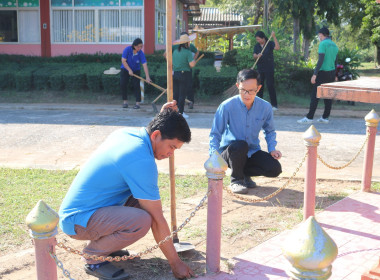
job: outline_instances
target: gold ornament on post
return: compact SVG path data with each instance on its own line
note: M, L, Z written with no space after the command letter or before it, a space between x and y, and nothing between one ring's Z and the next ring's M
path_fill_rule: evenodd
M318 223L312 215L307 220L302 223L298 228L291 232L285 241L282 249L284 255L292 265L286 272L293 279L319 279L323 280L328 279L331 275L332 263L336 258L338 254L338 248L334 241L323 229Z

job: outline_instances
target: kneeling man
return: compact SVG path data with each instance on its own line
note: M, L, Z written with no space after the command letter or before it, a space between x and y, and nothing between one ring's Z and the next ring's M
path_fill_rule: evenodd
M158 185L158 172L155 159L160 160L170 157L176 149L180 149L184 143L190 142L191 134L188 124L181 114L171 109L164 109L154 118L146 128L134 129L121 129L112 133L96 151L76 176L62 203L59 213L61 229L73 239L90 241L82 252L92 256L109 256L142 238L151 229L157 243L170 235L170 230L163 214ZM98 261L88 258L85 267L87 273L101 279L128 279L128 274L107 262ZM160 248L168 260L175 277L183 279L195 275L192 271L178 256L171 239L161 245ZM163 106L177 108L174 101Z
M283 156L280 151L276 150L276 134L273 119L273 113L271 104L264 100L255 96L261 87L260 82L260 77L257 71L250 69L244 69L238 73L236 85L240 93L224 101L218 108L215 114L212 127L210 134L210 144L209 151L210 155L216 150L220 153L231 169L231 181L230 188L234 193L245 194L248 192L248 188L252 188L256 187L256 183L252 181L251 176L257 176L276 177L282 172L281 165L278 160ZM268 152L262 151L260 146L259 135L261 129L263 129L268 148Z

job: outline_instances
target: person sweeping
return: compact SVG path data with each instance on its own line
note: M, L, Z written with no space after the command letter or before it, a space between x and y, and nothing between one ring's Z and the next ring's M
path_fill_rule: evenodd
M253 58L257 60L257 68L260 75L262 88L260 90L257 94L258 97L263 98L264 90L264 85L265 81L268 88L270 99L273 111L276 111L278 108L276 92L274 85L274 63L273 50L279 50L280 46L274 32L272 30L271 36L273 39L273 41L269 41L264 32L258 31L255 35L257 43L254 47Z

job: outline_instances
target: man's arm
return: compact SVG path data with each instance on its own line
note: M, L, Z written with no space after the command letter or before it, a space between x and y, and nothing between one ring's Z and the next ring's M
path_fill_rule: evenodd
M155 239L157 243L165 238L170 235L170 230L166 220L163 215L162 205L160 200L150 201L152 200L146 200L138 199L139 203L142 208L149 213L152 219L152 224L151 228ZM192 270L180 259L174 247L172 239L169 240L159 247L167 258L172 270L175 277L180 279L185 278L189 278L192 276L196 276Z
M323 63L325 55L324 53L319 53L318 61L316 67L314 71L314 73L311 79L311 83L314 84L315 84L316 80L316 77Z
M210 132L209 139L209 155L211 156L214 152L219 150L221 141L222 135L226 127L226 124L224 112L224 108L220 106L219 107L215 114L212 127Z
M263 128L266 142L267 142L268 152L276 159L277 159L281 158L281 154L280 152L276 150L277 141L276 140L276 135L273 118L273 112L271 111L269 112L268 112L262 128ZM280 153L278 155L277 151L278 152Z

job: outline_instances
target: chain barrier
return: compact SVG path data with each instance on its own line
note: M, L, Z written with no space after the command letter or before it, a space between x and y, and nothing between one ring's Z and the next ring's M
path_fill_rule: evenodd
M57 267L61 269L64 276L69 279L71 280L75 280L75 279L71 277L70 272L64 268L63 264L54 253L50 252L49 253L49 254L54 260L57 266Z
M341 166L333 166L329 164L322 159L319 154L317 156L320 161L326 166L331 169L338 170L342 169L348 166L354 161L355 161L364 148L366 143L368 142L370 134L368 130L368 132L367 136L359 151L358 152L350 161L345 164Z
M223 189L229 194L243 201L253 203L265 201L270 199L279 193L287 187L292 179L294 178L305 161L308 155L308 151L307 151L293 174L287 181L283 186L276 191L269 195L265 197L257 199L252 199L238 195L232 192L227 186L223 186Z
M67 246L61 242L58 242L57 245L58 247L63 249L70 253L76 254L85 258L94 260L99 261L107 261L111 262L114 261L118 262L136 258L136 257L140 257L149 253L158 248L166 242L173 238L173 236L184 228L201 208L208 197L211 193L210 189L206 194L201 200L200 202L185 220L176 230L172 231L170 235L166 237L155 245L141 252L135 254L131 254L130 256L125 255L121 257L119 256L114 257L108 256L107 257L103 256L99 256L91 255L84 253L80 251Z

